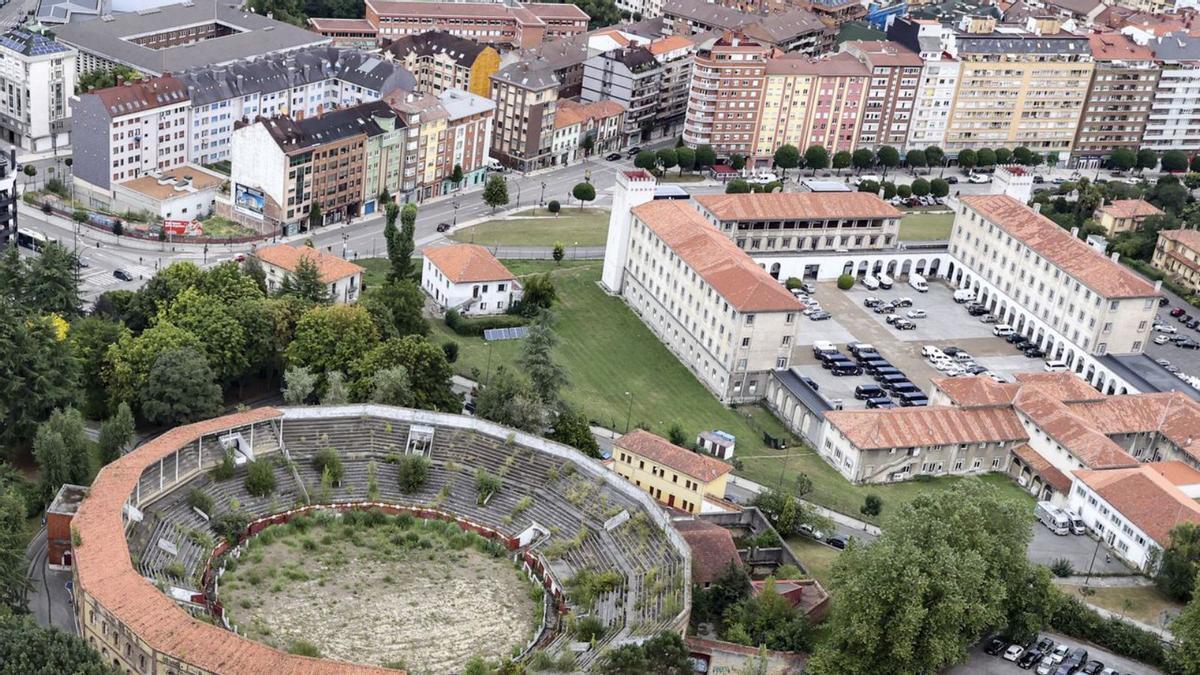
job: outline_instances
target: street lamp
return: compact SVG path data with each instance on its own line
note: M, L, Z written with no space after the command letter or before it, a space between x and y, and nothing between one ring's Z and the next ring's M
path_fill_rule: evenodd
M539 206L544 205L544 194L547 184L544 180L541 183L541 191L539 199Z
M348 233L344 232L341 235L343 246L342 256L345 260L347 257L347 251Z
M454 210L453 225L457 225L457 212L460 205L456 198L455 200L452 201L452 205Z
M516 183L517 193L517 198L516 207L518 208L520 207L521 193L521 187L520 183Z
M632 404L633 400L631 392L627 391L626 390L625 395L629 399L628 404L627 414L627 418L625 426L625 433L629 432L631 417Z

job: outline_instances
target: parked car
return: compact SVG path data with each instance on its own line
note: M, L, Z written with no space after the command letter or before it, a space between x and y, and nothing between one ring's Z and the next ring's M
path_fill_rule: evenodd
M893 322L893 327L899 330L914 330L916 327L916 323L908 319L900 318Z
M967 182L975 184L986 184L992 182L992 178L986 175L974 173L967 177Z
M939 347L932 345L926 345L922 347L921 354L924 358L930 359L936 356L944 356L944 352Z
M908 297L901 297L892 301L893 305L897 307L911 307L913 303L912 299Z
M863 300L864 306L868 308L873 308L878 306L884 304L883 300L877 297L873 296L869 296Z
M131 273L123 269L119 268L113 271L113 276L120 280L125 281L133 281L134 277Z
M876 398L868 399L866 402L866 408L871 409L882 409L895 408L896 404L887 396L883 396Z
M1159 324L1155 323L1152 328L1153 330L1161 333L1174 334L1178 331L1175 326L1167 324Z
M980 318L981 323L988 324L994 324L999 322L1000 318L993 314L986 314Z
M1077 672L1081 674L1090 675L1099 675L1104 668L1104 664L1097 660L1089 660Z
M804 535L816 539L819 541L824 539L825 537L823 532L814 528L808 523L800 524L799 531Z
M826 543L835 548L840 549L845 549L849 543L849 539L846 535L836 534L830 536L826 539Z
M451 228L451 224L446 222L439 222L436 228L437 232L442 233L449 231Z
M1051 652L1050 656L1055 663L1061 663L1067 656L1070 652L1071 648L1065 644L1058 644Z
M614 152L607 155L605 158L608 161L618 161L624 157L619 153Z
M821 310L809 315L810 320L815 321L822 321L830 319L832 315L829 312Z
M854 394L855 398L859 400L868 400L874 398L885 397L885 392L878 384L864 384L856 387Z
M1179 317L1186 313L1183 308L1175 308L1169 311L1169 315L1172 317Z
M1176 346L1185 349L1191 350L1200 349L1200 343L1190 339L1183 341L1176 342Z
M949 176L945 176L944 179L948 184L956 184L959 182L957 176L951 175Z
M928 315L926 311L921 309L916 309L907 311L905 316L910 319L915 319L926 318Z
M1039 675L1052 675L1056 669L1058 664L1052 657L1046 655L1037 666L1035 672Z
M1035 175L1033 178L1032 182L1036 184L1042 184L1046 181L1042 175Z
M1027 349L1023 350L1024 355L1028 358L1044 358L1046 355L1046 353L1035 345L1030 345Z
M626 149L626 156L630 158L634 158L641 150L640 146L634 146Z
M890 325L894 324L897 319L901 318L899 314L892 313L885 316L885 322Z
M973 306L968 306L968 314L971 316L981 316L989 313L987 307L980 305Z
M1010 661L1018 661L1025 651L1024 647L1017 644L1013 644L1008 647L1003 654L1003 659Z
M1171 338L1166 335L1159 335L1153 338L1153 342L1158 345L1164 345L1171 341Z

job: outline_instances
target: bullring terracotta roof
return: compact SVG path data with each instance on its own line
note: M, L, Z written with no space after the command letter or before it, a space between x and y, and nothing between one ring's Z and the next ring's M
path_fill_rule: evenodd
M963 408L942 406L872 410L834 410L826 413L826 419L859 449L882 449L933 446L977 442L1026 441L1028 435L1018 419L1009 409L993 408Z
M642 429L637 429L616 439L615 445L630 452L687 475L704 483L708 483L727 473L732 469L730 465L714 457L694 452L673 444L663 438Z

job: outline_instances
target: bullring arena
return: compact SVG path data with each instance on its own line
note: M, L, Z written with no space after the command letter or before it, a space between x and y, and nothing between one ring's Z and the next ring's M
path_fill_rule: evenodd
M538 651L557 659L574 656L574 669L587 671L607 649L669 630L684 631L690 604L690 560L685 543L649 496L574 449L470 417L372 405L259 409L172 429L102 469L72 522L76 619L81 635L115 667L126 673L312 674L397 672L395 666L444 673L460 668L467 648L450 655L420 650L424 642L456 646L459 633L478 643L495 642L496 625L508 626L511 635L496 655L528 659ZM398 548L385 557L364 547L361 556L369 563L403 562L372 578L373 565L329 568L314 559L337 548L329 535L306 534L270 583L284 595L284 622L256 630L237 621L261 622L263 603L246 599L226 608L220 586L226 576L244 598L248 565L255 561L268 568L281 550L264 533L348 526L351 521L379 521ZM353 656L354 663L294 654L266 643L291 628L329 646L322 655ZM580 571L618 571L621 580L578 607L567 590ZM567 627L568 615L598 617L608 630L593 645L575 641ZM400 488L399 459L413 454L428 459L426 480L409 493ZM269 496L252 496L245 486L248 466L269 461L276 483ZM342 613L306 609L298 598L326 604L325 587L359 593L365 602L343 601ZM436 612L406 595L403 602L386 602L424 584L445 590L449 599ZM335 448L345 469L341 481L331 486L314 465L314 457ZM219 535L217 523L230 509L245 516L246 527L230 542ZM415 653L366 653L352 646L373 636L396 638L387 644ZM429 550L411 560L422 568L405 571L404 538ZM500 486L482 494L477 483L481 469ZM213 475L229 456L238 460L231 477ZM495 590L473 593L472 576L485 586L496 576ZM440 532L451 548L424 541ZM347 568L362 578L347 581Z

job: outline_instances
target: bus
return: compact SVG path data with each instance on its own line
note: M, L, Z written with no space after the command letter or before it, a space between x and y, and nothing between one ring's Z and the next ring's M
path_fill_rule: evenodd
M47 244L56 241L39 232L26 229L18 229L17 234L17 245L40 253Z

